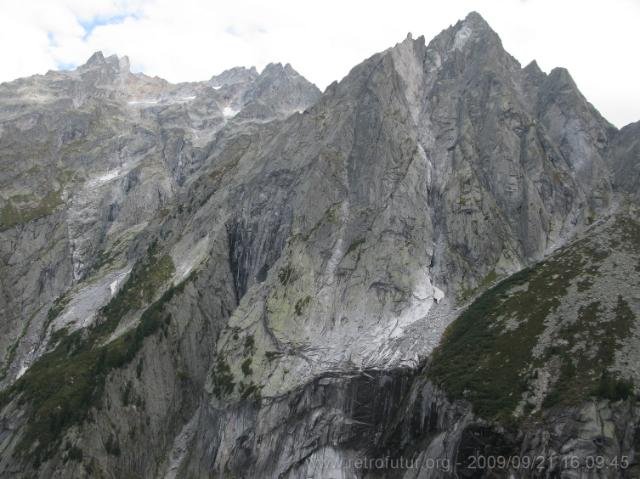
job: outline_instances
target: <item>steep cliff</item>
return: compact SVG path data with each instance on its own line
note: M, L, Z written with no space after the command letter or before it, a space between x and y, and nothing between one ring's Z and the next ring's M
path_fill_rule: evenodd
M567 477L631 477L637 454L636 376L637 274L637 128L614 129L584 98L565 69L543 73L535 63L524 68L504 50L499 38L478 14L473 13L429 42L411 37L363 62L322 94L288 65L273 64L263 70L235 68L204 82L175 85L128 71L128 60L97 54L74 72L55 72L0 85L0 162L0 205L2 405L0 428L0 477L445 477L530 477L511 466L490 472L469 467L467 451L482 449L486 455L544 457L544 473L559 474L550 457L626 456L630 464L601 472L570 470ZM363 467L359 460L386 457L419 461L423 468Z

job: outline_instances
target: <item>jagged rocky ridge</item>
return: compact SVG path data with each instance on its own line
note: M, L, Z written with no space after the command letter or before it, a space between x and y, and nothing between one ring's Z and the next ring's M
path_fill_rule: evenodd
M429 42L411 38L364 61L322 94L288 66L230 70L206 82L175 85L128 71L128 60L97 54L76 71L51 73L0 85L1 212L2 418L0 425L0 477L456 477L635 477L639 434L635 409L638 299L637 294L637 124L617 131L586 101L565 69L543 73L534 62L523 69L480 16L473 13ZM544 470L470 470L465 453L479 449L489 454L543 456ZM551 460L575 456L581 459L596 455L628 458L630 467L591 471ZM423 469L361 468L357 459L385 457L419 459Z

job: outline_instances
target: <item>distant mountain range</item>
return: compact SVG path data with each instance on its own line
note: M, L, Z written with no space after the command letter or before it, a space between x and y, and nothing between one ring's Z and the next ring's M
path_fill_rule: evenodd
M544 73L535 62L523 67L505 51L499 38L478 13L472 13L428 42L411 37L359 64L323 93L288 65L270 64L261 72L239 66L202 82L176 84L129 71L129 59L96 53L77 70L36 75L0 85L0 478L406 478L640 478L640 412L636 404L640 379L640 121L617 130L583 96L565 68Z

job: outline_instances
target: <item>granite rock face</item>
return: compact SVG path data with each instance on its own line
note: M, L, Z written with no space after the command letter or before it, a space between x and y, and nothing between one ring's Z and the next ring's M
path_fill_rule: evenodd
M611 159L613 171L613 180L616 188L638 198L639 191L638 186L640 179L640 122L636 122L621 129L612 146L612 150Z
M553 339L565 325L557 314L580 316L567 305L589 304L589 296L619 277L634 278L633 222L623 241L615 242L616 219L637 215L637 127L616 130L588 103L564 68L544 74L534 62L524 68L503 49L499 36L474 12L427 43L412 37L366 60L322 94L288 65L271 64L262 71L236 67L204 82L176 84L130 72L127 59L97 55L73 72L53 72L0 85L0 285L2 381L0 436L0 477L457 477L509 477L453 466L461 452L482 446L487 453L552 456L563 447L587 458L596 429L607 430L604 456L636 456L637 414L632 404L636 340L610 343L609 361L579 372L599 386L593 371L605 378L597 401L588 390L559 392L567 402L545 403L566 368ZM446 327L468 336L469 312L488 303L496 289L513 282L537 263L553 265L555 256L592 236L620 253L579 263L575 278L553 277L565 296L540 301L538 320L547 326L526 337L533 345L524 360L517 347L500 350L501 336L486 347L520 366L508 374L538 374L507 408L487 409L475 384L450 381L442 358L459 359ZM583 352L619 304L608 290L592 323L578 323L567 344ZM419 460L430 469L359 467L355 461L381 456ZM529 331L527 310L515 308L512 317L498 318L489 330ZM639 308L631 286L624 311L626 332L633 338ZM534 360L555 346L555 359L542 369ZM624 477L573 472L565 477Z
M248 124L285 117L312 104L320 92L289 67L271 65L260 75L250 69L241 82L228 80L240 77L238 73L226 72L208 82L172 85L163 80L129 72L128 60L95 53L86 64L71 72L54 72L5 84L0 87L2 110L2 169L8 173L2 176L1 254L3 258L1 348L4 369L13 369L13 377L40 346L48 327L47 312L55 299L69 303L63 324L57 324L58 329L73 320L80 327L87 326L97 309L106 303L135 260L126 253L131 240L170 207L191 178L196 177L217 135L224 136L236 121L232 116L240 110ZM296 97L270 103L270 110L256 115L243 111L244 106L254 111L268 91L277 96L285 86L296 90ZM14 346L25 350L15 355Z

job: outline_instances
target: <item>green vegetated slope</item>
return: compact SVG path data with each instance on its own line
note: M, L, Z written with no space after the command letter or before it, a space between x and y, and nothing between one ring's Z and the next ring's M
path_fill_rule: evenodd
M452 399L465 399L471 402L477 415L490 419L506 419L523 418L559 404L575 404L594 396L615 400L624 399L634 394L633 383L638 384L637 357L640 344L637 324L640 313L640 222L627 216L618 216L592 229L587 236L560 250L544 261L506 279L477 298L459 318L450 325L441 344L434 354L428 370L429 377L444 388Z
M109 371L126 366L142 346L144 338L169 325L172 317L165 307L177 291L184 287L184 282L177 286L170 287L159 299L153 301L174 272L174 264L168 255L161 255L154 244L149 249L145 258L136 265L127 281L118 293L101 312L101 317L97 324L88 330L80 330L65 335L64 330L56 332L57 345L51 351L39 358L17 382L0 397L0 404L5 405L10 398L17 397L19 402L27 405L29 419L25 434L21 440L19 452L33 455L37 461L47 458L55 449L67 428L85 420L91 407L99 406L104 382ZM125 315L140 309L151 302L150 306L145 309L136 327L110 342L109 338Z

